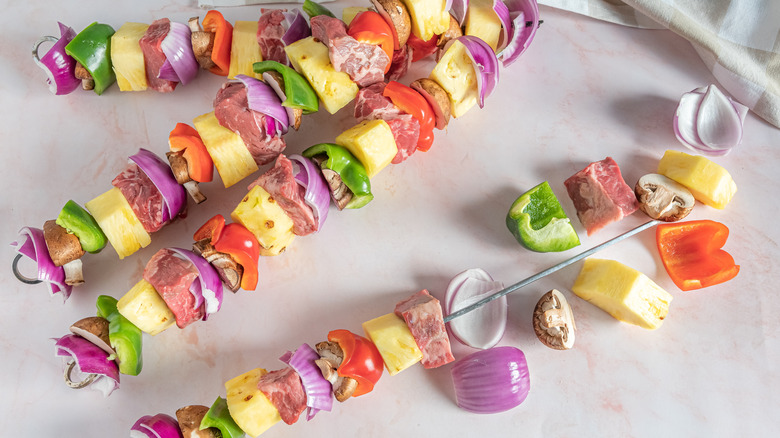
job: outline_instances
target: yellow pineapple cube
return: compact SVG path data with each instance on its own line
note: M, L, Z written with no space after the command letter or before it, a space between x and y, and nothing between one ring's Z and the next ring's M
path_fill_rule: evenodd
M583 268L571 289L575 294L605 311L618 320L639 326L648 329L658 329L667 315L672 296L642 273L619 262L610 260L588 258L584 262Z
M149 25L141 23L126 22L112 35L110 43L111 51L110 50L111 61L116 77L117 84L121 91L142 91L147 89L147 83L145 66L143 54L140 47L139 42L145 33Z
M335 143L346 148L363 164L370 179L390 163L397 153L397 147L390 126L383 120L368 120L360 123L342 133L336 138Z
M117 306L118 311L126 318L141 330L151 335L155 335L165 330L175 323L175 317L155 288L149 283L142 279L137 283L118 301Z
M728 204L737 190L737 186L731 176L724 168L704 157L686 154L687 153L671 150L667 150L659 163L657 172L681 184L689 189L696 200L715 208L722 209Z
M86 208L94 218L121 259L132 254L139 249L147 246L151 243L151 239L124 196L119 189L115 187L84 204Z
M455 41L448 49L432 71L429 77L437 82L448 94L450 99L452 116L457 118L464 114L477 103L478 93L476 73L466 48L461 42Z
M256 437L281 420L281 416L276 408L258 388L258 384L261 377L268 373L266 369L256 368L226 382L225 387L227 392L226 401L230 415L238 426L248 435Z
M416 36L424 41L428 41L435 35L439 35L443 33L448 29L450 21L450 16L449 12L445 10L445 0L402 0L408 10L411 20L412 28L412 32Z
M253 69L253 63L263 61L261 49L257 40L258 21L236 21L233 27L230 64L228 74L228 79L233 79L236 75L241 74L260 79L262 79L262 74L256 74Z
M347 73L336 71L331 64L327 46L311 37L307 37L285 47L286 54L294 68L305 77L329 113L333 114L348 104L357 96L358 88Z
M375 345L381 354L386 368L391 376L413 365L422 359L422 353L405 321L392 312L361 324L367 336Z
M233 221L243 224L257 239L261 247L260 254L266 256L272 256L277 255L286 249L292 242L295 236L292 230L293 222L287 214L268 192L258 185L253 187L231 214Z
M468 11L465 28L465 34L478 37L484 41L492 48L494 52L496 51L501 33L502 24L498 16L493 8L493 0L471 0L468 4Z
M348 26L355 17L360 13L365 11L369 11L369 8L365 7L357 7L351 6L353 7L347 7L343 9L342 14L342 21Z
M229 129L220 125L213 112L209 112L194 119L193 123L214 163L216 168L219 173L225 187L229 187L258 170L258 166L240 136Z

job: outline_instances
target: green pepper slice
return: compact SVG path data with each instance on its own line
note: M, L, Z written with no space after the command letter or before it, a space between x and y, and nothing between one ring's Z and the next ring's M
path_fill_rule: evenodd
M318 98L314 90L305 78L292 68L275 61L261 61L253 64L253 69L255 73L261 74L267 71L274 71L280 74L282 77L286 99L282 105L287 107L301 109L305 115L318 111Z
M328 169L339 174L344 184L352 191L353 195L352 199L348 202L345 208L354 209L362 207L373 199L369 178L364 166L351 152L342 146L329 143L321 143L308 148L302 152L303 156L309 158L319 155L326 155L328 159L321 163L320 167L324 169Z
M246 435L243 431L235 422L230 415L227 405L226 400L219 396L203 418L200 425L200 431L212 427L219 429L222 438L238 438Z
M116 32L110 25L94 22L83 30L65 46L66 53L78 61L91 75L95 83L94 90L99 96L107 88L116 81L110 58L110 44L111 36Z
M142 366L142 331L118 312L117 307L118 300L112 297L104 295L100 295L96 300L97 316L105 318L109 321L109 336L110 344L117 354L117 360L120 372L129 375L137 375L141 372Z
M539 252L558 252L567 250L579 245L580 241L577 234L548 183L545 181L523 194L514 202L507 215L506 220L507 226L519 243L531 250Z
M330 10L323 6L311 0L305 0L302 7L303 11L309 16L309 18L319 15L326 15L335 18L337 18Z
M98 224L90 213L71 199L64 206L60 212L55 222L70 233L75 235L79 240L83 250L92 253L98 253L106 246L107 238Z

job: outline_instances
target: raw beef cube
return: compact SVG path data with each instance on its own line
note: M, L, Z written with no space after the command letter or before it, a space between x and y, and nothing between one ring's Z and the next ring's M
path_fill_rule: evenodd
M292 368L288 367L283 369L270 372L260 377L258 384L258 388L271 402L278 411L283 421L287 424L292 424L296 422L299 416L306 409L306 395L299 376Z
M193 322L201 319L204 314L203 304L195 309L195 298L189 289L198 276L197 270L191 262L177 257L175 253L167 248L163 248L157 252L147 264L142 277L155 288L175 317L177 326L182 329Z
M425 368L436 368L454 360L443 320L443 315L439 301L429 294L427 290L423 290L396 304L395 313L406 321L415 340L423 355L421 362Z

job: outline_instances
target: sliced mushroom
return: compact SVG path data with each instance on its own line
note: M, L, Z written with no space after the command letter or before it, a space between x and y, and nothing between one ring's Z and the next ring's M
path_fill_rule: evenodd
M323 167L321 164L327 160L327 155L322 154L312 157L312 159L321 169L323 176L328 184L331 194L332 200L339 210L343 210L351 200L354 194L343 182L339 174L334 171Z
M426 100L430 105L434 112L436 124L436 128L440 130L444 129L447 125L451 115L451 105L448 93L434 80L427 78L423 78L415 81L410 84L410 88L419 92Z
M209 239L204 239L193 244L193 251L205 258L217 271L221 279L228 289L235 293L240 287L241 279L243 275L243 267L234 260L229 254L217 251L211 244Z
M104 318L95 316L84 318L71 325L70 330L73 333L84 338L110 355L116 356L116 353L110 344L109 335L109 321Z
M670 222L681 220L689 214L695 204L695 199L687 188L665 176L658 174L648 174L641 177L635 187L635 193L638 200L640 209L650 217L654 219Z
M275 71L267 71L262 74L263 79L275 92L282 102L287 100L286 94L284 91L285 85L284 80L282 75ZM285 107L289 117L293 119L293 123L291 126L296 130L298 130L301 124L303 112L301 109L297 108Z
M353 394L357 388L358 383L354 378L340 376L337 380L336 384L333 387L333 394L337 401L343 402L350 398Z
M70 262L78 259L86 253L82 248L78 238L74 234L68 233L66 229L57 224L55 220L49 220L44 223L43 231L49 255L55 266L62 266Z
M445 32L440 35L438 39L437 44L438 49L436 55L436 61L440 60L446 50L446 47L449 42L459 37L463 36L463 32L460 25L456 19L451 15L450 16L449 27Z
M87 90L93 90L95 85L94 80L88 70L80 63L76 61L76 64L74 72L74 76L82 81L82 89Z
M190 438L215 438L220 437L219 429L209 427L200 431L200 427L202 420L210 409L202 405L190 405L176 410L176 417L183 437Z
M557 290L553 289L542 296L535 307L533 314L533 326L536 335L543 344L551 348L559 350L566 350L573 347L575 339L575 333L576 328L572 311L564 295Z
M211 57L214 45L215 37L215 33L206 31L205 32L199 22L199 17L191 17L188 22L191 32L191 44L196 59L201 68L207 70L217 65L213 61Z
M80 258L67 263L62 266L64 270L65 276L65 284L72 286L78 286L84 283L83 270L83 264Z
M166 154L172 171L177 182L185 188L189 194L198 205L207 199L201 191L197 182L191 179L189 172L189 165L186 158L184 156L184 151L166 152Z
M338 366L336 362L330 359L325 358L321 358L314 361L320 370L323 377L331 383L331 385L335 385L339 376L338 375L336 370Z
M387 20L389 19L390 23L393 27L395 36L397 37L398 47L402 47L406 44L411 32L411 17L404 3L400 0L371 0L371 2L380 14Z
M341 348L338 343L334 342L327 341L323 341L315 345L315 349L321 358L330 360L334 362L337 369L343 360L343 352Z

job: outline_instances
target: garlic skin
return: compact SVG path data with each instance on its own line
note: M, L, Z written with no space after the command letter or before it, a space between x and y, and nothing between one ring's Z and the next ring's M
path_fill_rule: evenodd
M748 108L727 96L713 84L706 87L701 87L684 94L681 99L674 118L674 131L677 138L682 144L698 153L713 156L720 156L728 154L732 148L741 143L743 132L744 121Z

